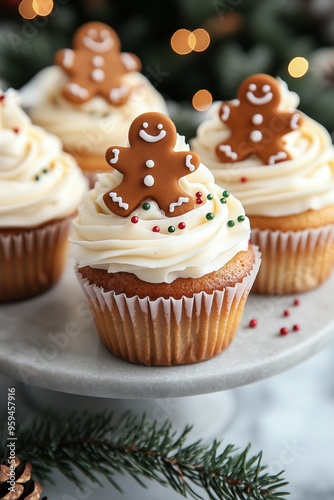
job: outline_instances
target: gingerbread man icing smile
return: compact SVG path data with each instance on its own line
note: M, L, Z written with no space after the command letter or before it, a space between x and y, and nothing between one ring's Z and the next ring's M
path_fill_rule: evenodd
M123 178L120 184L103 196L103 200L110 211L120 216L127 216L146 199L154 199L159 207L167 217L176 216L186 213L194 208L194 201L188 194L183 191L179 184L179 178L194 172L201 164L197 154L187 151L174 151L177 137L175 126L169 118L161 113L149 112L141 115L134 120L129 131L129 147L121 147L113 146L107 149L106 156L107 162L115 169L123 174Z
M73 43L74 49L65 49L58 52L56 56L56 63L72 78L63 86L63 96L68 100L75 103L85 102L96 95L102 96L112 104L118 106L125 103L129 96L130 90L120 77L131 71L137 71L142 67L139 59L133 54L120 52L120 42L116 33L108 25L98 22L92 22L81 26L75 35Z
M284 137L287 134L299 128L302 122L301 114L297 111L284 111L280 110L281 92L277 80L267 74L258 74L249 77L243 81L238 90L238 102L223 102L219 110L219 118L231 129L231 134L228 139L216 147L216 154L221 162L235 162L240 161L252 154L257 154L267 166L283 161L290 160L291 156L286 147Z

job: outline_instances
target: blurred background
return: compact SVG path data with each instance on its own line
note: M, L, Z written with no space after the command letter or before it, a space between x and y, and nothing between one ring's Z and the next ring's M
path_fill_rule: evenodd
M238 86L242 79L252 73L263 72L283 78L301 97L300 109L319 121L333 134L334 124L334 1L328 0L171 0L167 2L128 0L117 1L99 0L0 0L0 86L20 88L41 69L52 64L55 52L61 48L70 47L73 33L82 23L94 20L105 22L115 29L120 37L123 51L131 51L139 56L143 64L143 72L173 106L173 116L179 131L189 139L195 132L194 109L204 112L212 101L234 98Z

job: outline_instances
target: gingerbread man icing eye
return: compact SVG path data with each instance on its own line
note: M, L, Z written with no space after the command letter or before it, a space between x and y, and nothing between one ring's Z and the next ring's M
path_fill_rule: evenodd
M82 103L97 95L102 96L112 104L118 106L126 102L130 94L130 88L122 79L123 75L131 71L138 71L141 67L139 59L133 54L120 52L120 42L116 32L104 23L94 22L81 26L76 33L73 40L73 49L65 49L58 52L56 56L56 63L69 75L70 79L63 87L62 94L68 100L75 103Z
M120 184L102 197L108 209L117 215L125 217L138 207L145 200L154 199L166 217L176 216L186 213L194 208L194 201L188 194L183 191L179 184L179 178L194 172L200 164L200 160L197 154L187 151L173 151L177 138L176 130L173 122L166 116L160 113L151 112L141 115L134 120L129 131L129 142L130 146L126 148L114 146L107 149L106 156L107 162L124 175Z
M291 155L286 148L284 136L294 130L298 129L302 122L301 114L297 111L281 111L280 106L282 96L277 80L268 75L260 74L251 76L242 82L238 91L238 102L222 103L219 112L219 118L231 129L231 135L227 140L216 147L216 154L221 162L233 162L240 161L252 154L258 155L266 165L270 165L291 159Z

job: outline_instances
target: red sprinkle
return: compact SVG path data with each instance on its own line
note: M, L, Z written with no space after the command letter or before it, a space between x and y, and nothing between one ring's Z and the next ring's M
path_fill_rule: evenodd
M202 197L202 192L199 191L195 193L195 196L198 198Z
M241 177L240 180L241 183L246 183L247 182L247 178L245 177Z
M294 306L299 306L301 303L300 299L296 298L293 303Z
M251 319L249 323L249 327L254 328L258 326L258 321L255 319Z
M131 218L131 222L135 224L138 223L139 219L139 218L138 216L134 216Z
M186 224L185 222L181 222L178 224L178 228L182 230L185 229L186 225Z
M5 98L5 94L1 94L3 95L0 95L0 102L2 102Z
M289 310L284 310L283 315L286 317L290 316L290 314L291 314Z
M287 335L289 333L289 329L286 327L282 327L280 330L280 334L283 335Z
M293 331L299 331L301 328L299 324L295 324L294 326L293 324Z
M20 132L20 129L15 127L14 129L13 127L13 132L17 134Z
M160 232L160 227L158 226L154 226L152 230L154 232Z
M198 204L202 204L203 202L203 198L199 197L196 198L196 203Z

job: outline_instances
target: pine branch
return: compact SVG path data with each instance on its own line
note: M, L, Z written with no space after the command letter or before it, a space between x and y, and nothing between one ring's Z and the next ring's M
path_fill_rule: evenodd
M51 471L56 469L83 490L82 474L92 482L101 485L100 476L105 477L113 487L121 491L115 479L115 473L128 474L144 487L143 479L150 479L173 489L185 497L198 499L202 498L195 489L206 490L209 500L223 499L283 500L288 493L281 490L288 484L282 478L282 472L272 476L265 472L266 467L261 464L262 453L249 457L250 445L241 452L230 444L220 453L221 442L215 440L210 447L203 446L200 441L186 445L186 440L191 429L189 426L179 435L172 431L171 424L167 422L161 427L147 422L145 417L139 418L129 413L125 414L117 421L113 414L103 412L95 415L74 413L65 422L51 415L35 421L28 427L19 427L17 432L16 451L21 460L28 461L33 465L35 474L41 481L51 481ZM0 459L5 459L5 450Z

